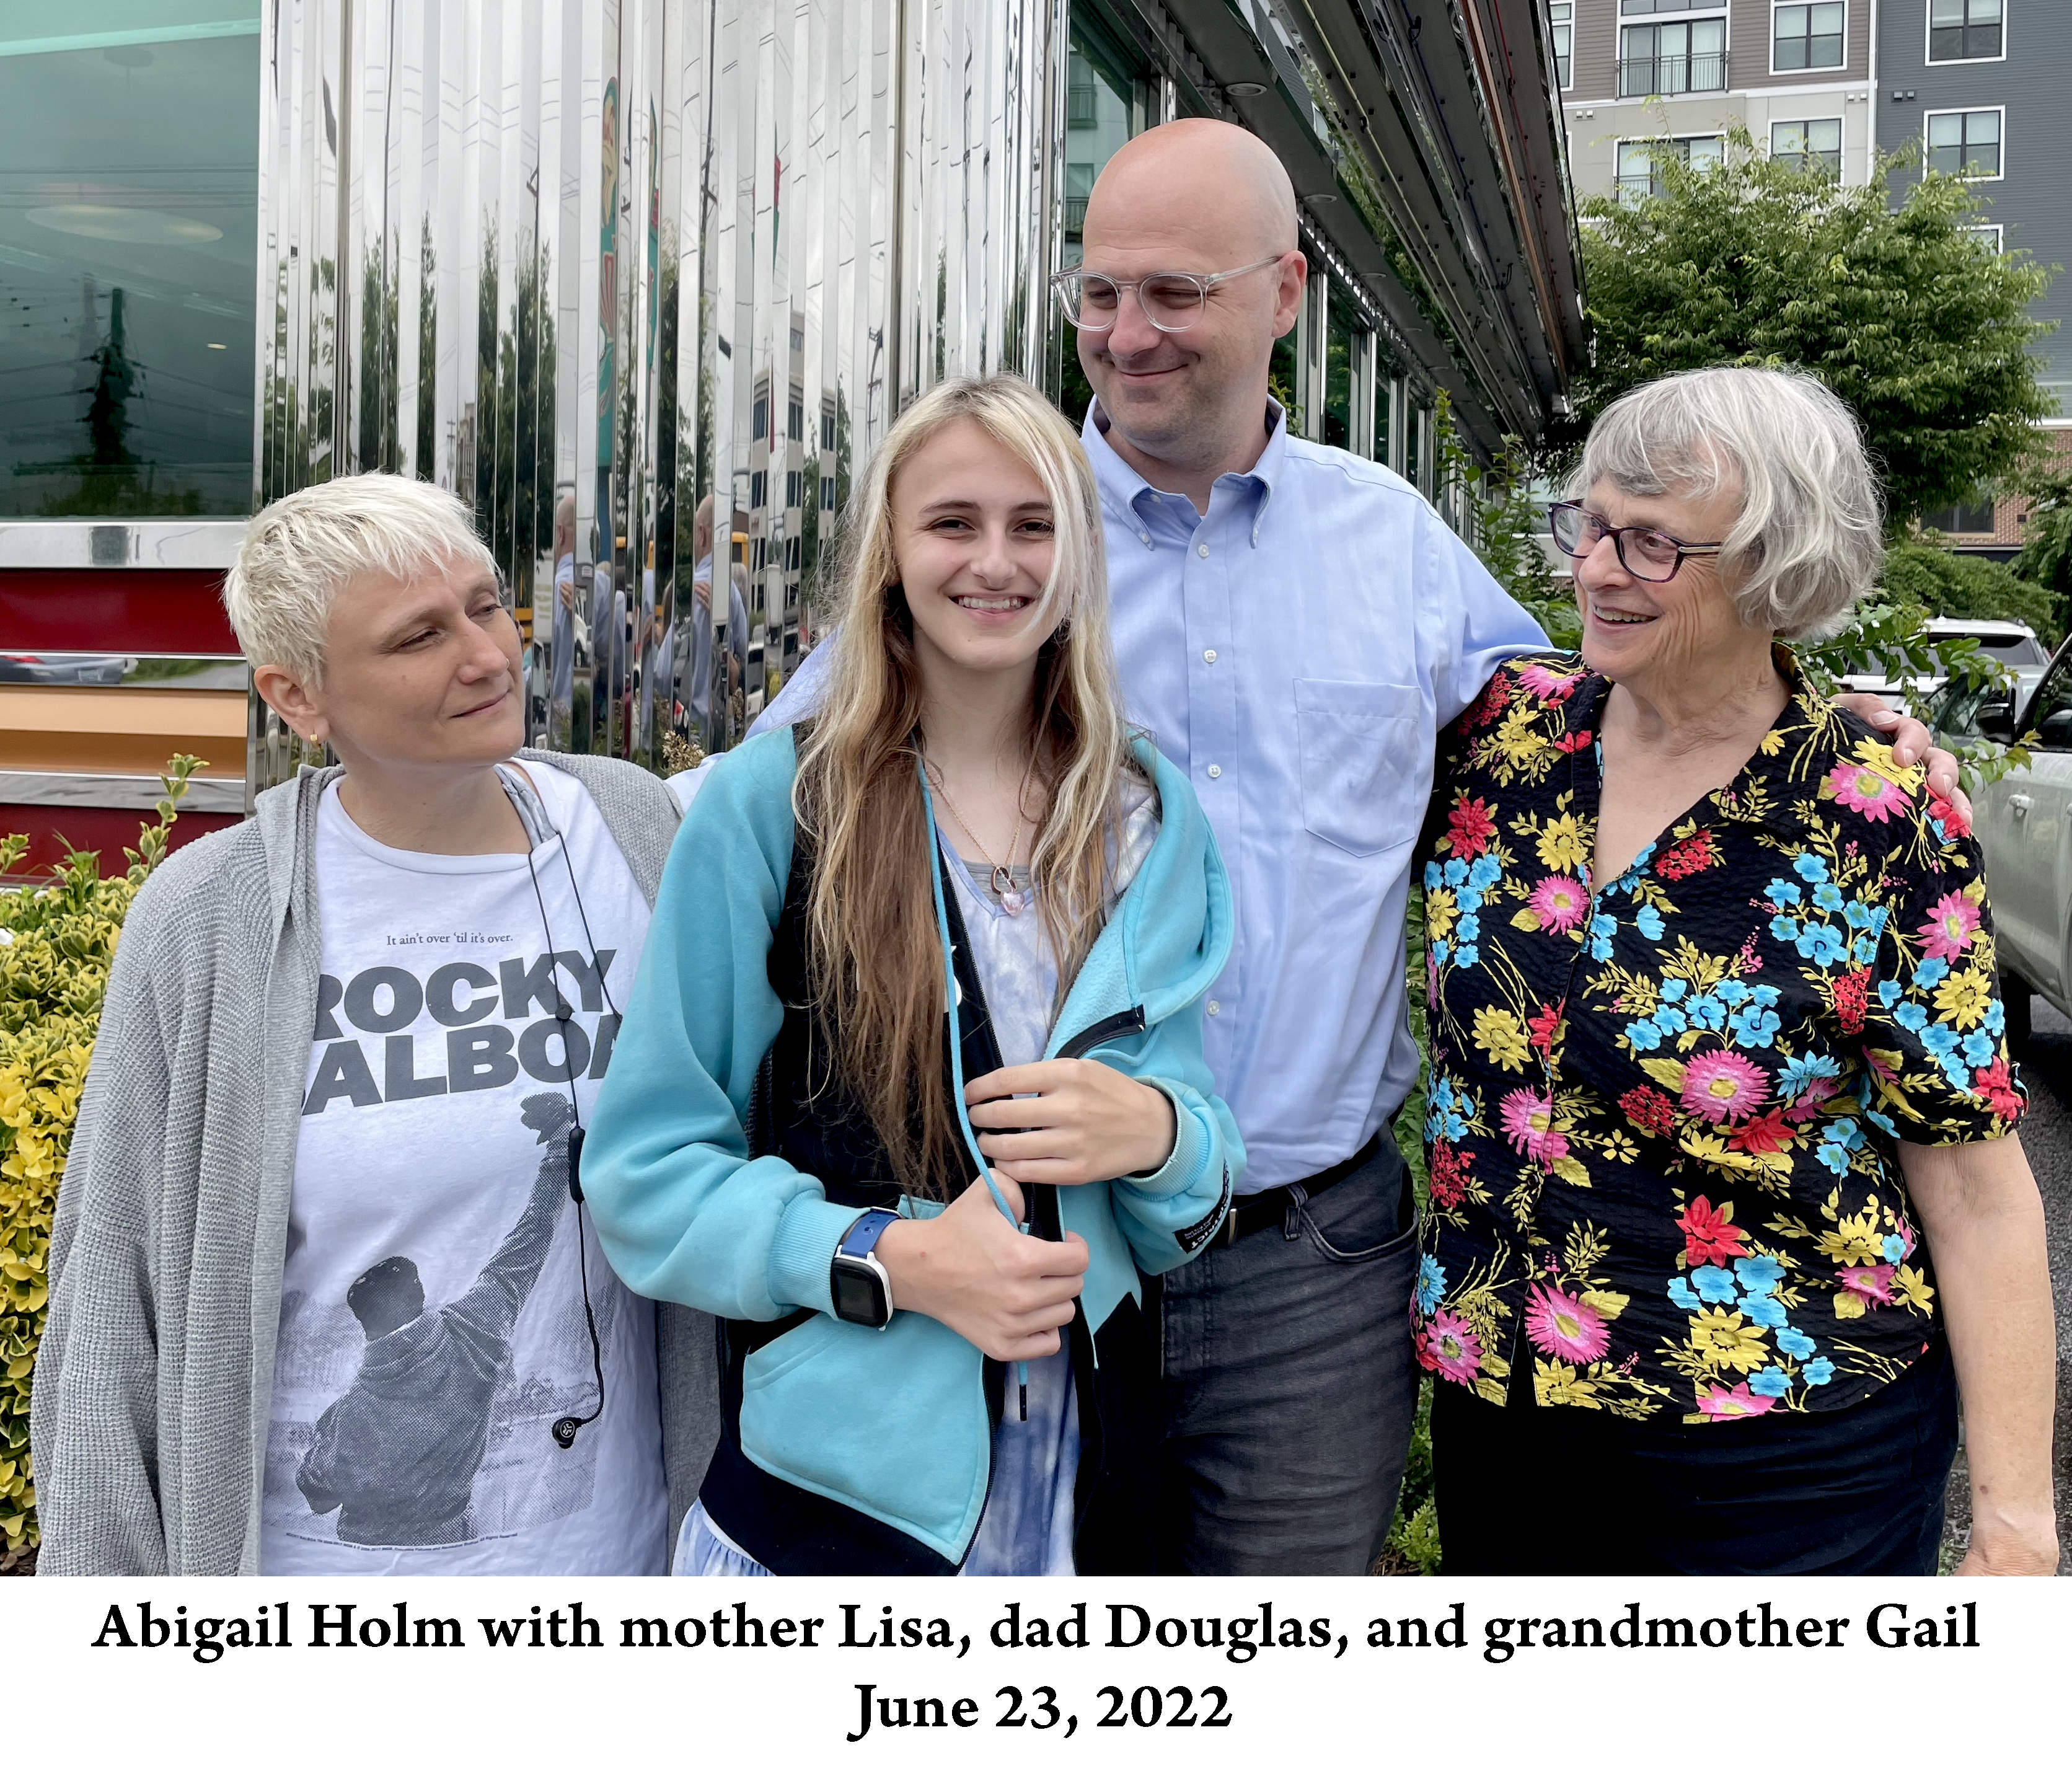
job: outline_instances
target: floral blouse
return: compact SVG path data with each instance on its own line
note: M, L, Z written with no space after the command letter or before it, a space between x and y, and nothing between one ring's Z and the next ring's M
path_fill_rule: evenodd
M1897 1140L1950 1145L2008 1133L2025 1105L2007 1056L1979 851L1963 820L1854 720L1793 681L1792 697L1749 764L1593 894L1591 866L1602 772L1597 731L1610 683L1567 653L1509 661L1445 737L1423 848L1431 1058L1425 1122L1431 1184L1413 1324L1423 1365L1502 1405L1519 1356L1530 1355L1535 1398L1636 1419L1700 1421L1840 1409L1868 1397L1927 1352L1938 1332L1932 1273L1893 1150Z

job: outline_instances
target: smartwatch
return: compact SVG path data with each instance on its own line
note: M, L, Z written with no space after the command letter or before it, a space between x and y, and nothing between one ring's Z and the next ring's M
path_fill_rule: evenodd
M882 1331L888 1327L894 1311L890 1274L874 1254L875 1245L886 1229L902 1217L891 1209L872 1208L858 1217L838 1245L832 1258L830 1278L832 1308L837 1319Z

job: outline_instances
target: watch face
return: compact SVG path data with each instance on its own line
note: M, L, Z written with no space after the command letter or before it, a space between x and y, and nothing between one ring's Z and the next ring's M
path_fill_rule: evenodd
M889 1315L882 1287L874 1272L864 1265L839 1259L831 1272L836 1314L845 1320L878 1328L887 1323Z

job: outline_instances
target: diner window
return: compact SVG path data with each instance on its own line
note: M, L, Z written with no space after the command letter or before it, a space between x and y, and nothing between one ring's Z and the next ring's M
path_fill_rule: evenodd
M1710 171L1724 163L1725 137L1715 134L1650 141L1621 142L1617 147L1616 189L1620 197L1630 201L1663 194L1665 187L1659 169L1665 154L1696 171Z
M1978 179L1995 179L2004 175L2002 147L2004 110L1991 109L1929 113L1925 120L1928 171Z
M1932 63L2002 59L2004 54L2003 0L1929 0L1928 60Z
M1840 177L1842 146L1842 122L1840 117L1778 121L1772 124L1770 148L1773 158L1795 162L1801 170L1810 171L1822 167Z
M1727 21L1724 13L1712 18L1621 27L1618 89L1622 97L1679 95L1686 93L1724 90L1726 85Z
M0 328L0 519L245 516L252 511L261 8L257 0L198 0L170 9L179 23L154 23L151 7L81 0L58 11L17 5L0 15L0 113L7 117L9 147L0 170L0 278L6 322Z
M1844 64L1846 8L1843 0L1819 0L1817 4L1778 4L1773 6L1773 72L1782 72L1840 68Z
M1550 27L1558 88L1565 91L1572 84L1572 0L1552 0L1549 6Z

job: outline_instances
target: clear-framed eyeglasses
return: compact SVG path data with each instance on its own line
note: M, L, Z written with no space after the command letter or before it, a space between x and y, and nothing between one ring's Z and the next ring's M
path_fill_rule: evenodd
M1587 558L1605 537L1612 537L1621 566L1635 579L1663 583L1675 578L1686 557L1713 555L1721 551L1724 542L1688 543L1659 530L1640 527L1612 527L1580 503L1562 502L1550 505L1549 522L1555 543L1566 554L1576 559Z
M1210 290L1218 285L1280 263L1285 253L1219 273L1157 272L1135 279L1125 279L1075 268L1052 276L1050 286L1063 318L1079 330L1100 333L1112 327L1120 311L1124 290L1134 289L1145 319L1157 329L1170 333L1186 331L1198 319Z

